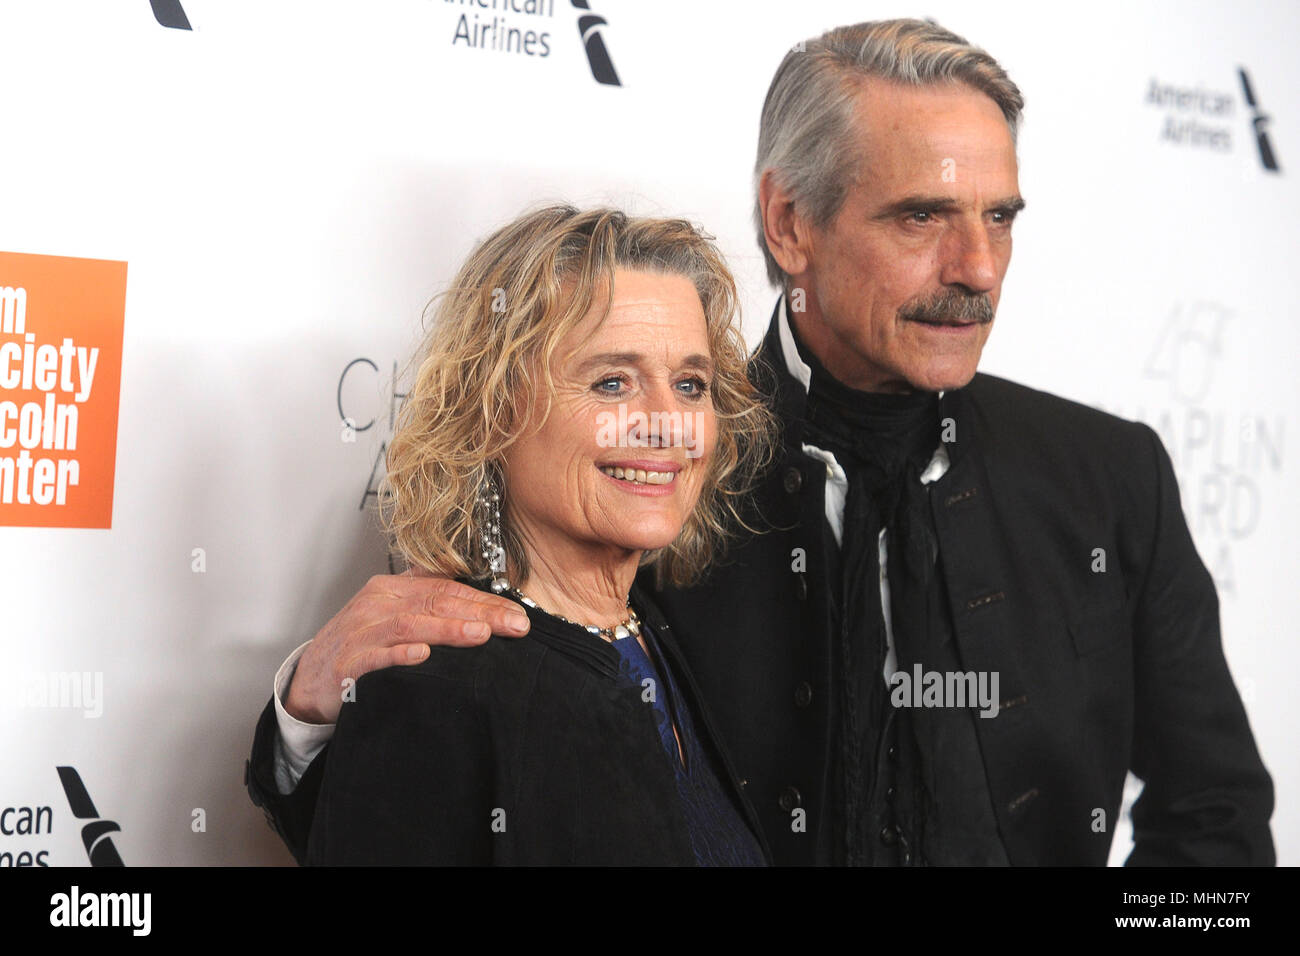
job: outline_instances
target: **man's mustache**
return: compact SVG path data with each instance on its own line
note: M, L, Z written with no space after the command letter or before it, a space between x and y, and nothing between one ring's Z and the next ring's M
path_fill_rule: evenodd
M915 300L906 304L898 311L901 319L936 322L987 323L993 321L995 310L988 294L966 294L948 288L927 299Z

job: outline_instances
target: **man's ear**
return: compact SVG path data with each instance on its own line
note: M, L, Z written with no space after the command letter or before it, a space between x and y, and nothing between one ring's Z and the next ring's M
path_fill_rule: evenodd
M762 213L765 239L768 248L777 263L787 275L794 276L802 274L808 267L811 257L811 230L807 222L796 208L793 198L778 184L775 171L769 169L764 171L760 179L758 191L759 206Z

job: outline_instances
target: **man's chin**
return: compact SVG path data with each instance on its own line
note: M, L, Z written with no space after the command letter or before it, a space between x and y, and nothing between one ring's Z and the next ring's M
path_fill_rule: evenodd
M913 390L935 392L949 391L961 388L969 384L977 371L977 365L964 363L959 367L947 366L936 368L919 369L908 375L906 380Z
M970 384L974 377L975 372L971 372L970 374L958 379L939 382L931 385L929 390L936 392L944 392L953 391L964 387Z

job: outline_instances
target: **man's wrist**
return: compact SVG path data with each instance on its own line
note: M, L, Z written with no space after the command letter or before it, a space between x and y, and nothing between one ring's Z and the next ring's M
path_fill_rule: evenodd
M273 698L279 732L274 746L276 784L282 795L293 791L303 773L332 737L335 727L335 723L312 723L298 719L289 713L283 703L299 660L310 642L309 640L296 648L283 663L276 675L273 688Z

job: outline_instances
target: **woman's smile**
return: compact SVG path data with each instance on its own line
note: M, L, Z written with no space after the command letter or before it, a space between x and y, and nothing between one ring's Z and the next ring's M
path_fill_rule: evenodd
M602 473L617 482L621 490L642 495L658 496L671 495L676 491L675 483L681 466L673 462L645 460L634 460L596 466Z

